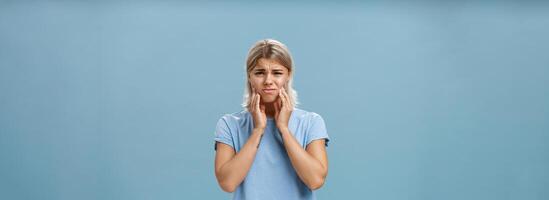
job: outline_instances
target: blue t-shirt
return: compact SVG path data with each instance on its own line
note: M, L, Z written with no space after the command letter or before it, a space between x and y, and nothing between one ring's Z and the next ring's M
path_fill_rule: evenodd
M267 118L267 124L253 163L244 180L237 188L233 195L233 200L267 200L271 199L298 200L312 200L316 199L314 192L305 185L298 176L290 161L281 136L277 128L273 118ZM247 141L252 132L254 126L252 114L247 111L243 111L225 115L218 121L214 141L231 145L238 153ZM321 116L313 112L309 112L295 108L290 117L288 128L298 142L305 149L308 144L314 140L320 139L324 139L327 147L329 139L324 122Z

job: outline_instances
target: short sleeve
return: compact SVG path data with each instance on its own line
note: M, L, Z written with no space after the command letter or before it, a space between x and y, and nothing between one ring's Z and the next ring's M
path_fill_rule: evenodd
M217 142L220 142L228 145L234 148L234 145L231 132L230 131L229 126L225 117L222 117L222 118L218 120L216 127L214 141L215 139L214 146L214 150L217 150Z
M310 125L307 134L307 138L306 145L310 144L312 141L320 139L325 139L325 146L327 147L330 140L329 136L328 136L324 120L321 116L313 112L313 116L311 118Z

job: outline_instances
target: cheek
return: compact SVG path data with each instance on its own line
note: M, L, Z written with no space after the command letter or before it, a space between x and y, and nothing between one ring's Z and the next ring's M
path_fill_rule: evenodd
M253 88L254 87L255 87L259 85L261 81L255 78L251 77L249 78L249 82Z
M285 86L288 80L287 78L279 78L281 79L277 79L276 82L277 86L281 87Z

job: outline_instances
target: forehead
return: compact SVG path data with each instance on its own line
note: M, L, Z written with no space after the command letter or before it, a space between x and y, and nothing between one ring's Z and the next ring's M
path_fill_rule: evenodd
M259 59L255 67L254 66L254 70L258 69L273 70L287 70L286 67L285 67L275 60L273 59L268 59L262 58L260 59Z

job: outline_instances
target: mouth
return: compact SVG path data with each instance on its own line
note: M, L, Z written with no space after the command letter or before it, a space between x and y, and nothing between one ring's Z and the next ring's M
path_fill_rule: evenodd
M276 94L276 91L278 90L274 89L263 89L262 91L266 94Z

